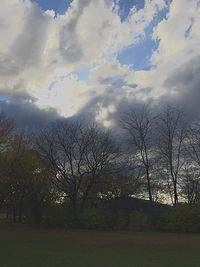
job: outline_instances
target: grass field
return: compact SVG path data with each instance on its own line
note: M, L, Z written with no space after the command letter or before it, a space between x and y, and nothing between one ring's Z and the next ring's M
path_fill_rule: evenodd
M0 227L0 267L133 267L200 267L200 235L196 234L176 234L144 233L118 232L73 231L53 230L19 227Z

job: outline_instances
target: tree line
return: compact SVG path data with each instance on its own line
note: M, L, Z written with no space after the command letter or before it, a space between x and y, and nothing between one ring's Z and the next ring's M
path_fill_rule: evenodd
M187 115L181 110L172 106L167 106L158 112L149 106L145 105L135 109L131 109L120 117L118 121L118 134L97 124L79 120L59 120L49 124L43 129L32 132L20 131L14 126L13 122L2 113L0 115L0 209L12 222L33 221L41 222L46 218L52 218L57 216L55 212L61 207L65 218L73 224L78 223L83 216L91 217L86 212L90 207L90 212L95 209L96 217L100 216L102 204L114 199L136 198L147 199L152 207L157 203L173 204L175 210L182 203L186 203L188 207L198 206L200 199L200 124L187 119Z

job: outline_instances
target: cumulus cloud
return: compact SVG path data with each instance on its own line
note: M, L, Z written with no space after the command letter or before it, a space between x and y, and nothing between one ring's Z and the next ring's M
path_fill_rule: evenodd
M50 116L55 119L58 115L66 117L91 113L94 118L107 126L113 125L118 109L123 110L128 105L134 105L141 101L153 101L162 103L164 99L171 99L180 103L190 99L193 109L197 110L198 104L196 100L199 95L199 82L198 73L199 69L200 41L199 27L200 23L200 1L194 0L146 0L143 8L138 10L133 6L125 20L121 21L119 8L117 1L107 0L73 0L65 14L56 16L52 10L42 11L39 6L29 0L15 0L11 1L1 0L0 23L1 38L0 49L0 94L13 97L12 104L3 100L0 105L10 114L16 113L16 118L24 115L19 110L27 110L27 116L34 116L40 121L49 121ZM154 27L152 33L152 39L158 42L158 46L151 56L152 69L135 71L129 66L122 65L117 59L117 54L125 48L139 43L145 36L147 27ZM79 69L87 69L89 74L86 80L81 80L77 74ZM153 25L154 20L163 9L168 10L165 18ZM33 103L28 102L24 99L34 99Z
M200 12L199 1L193 0L182 0L184 1L175 0L171 2L167 18L162 20L154 29L153 37L160 42L157 50L152 54L152 63L154 67L148 71L139 71L135 73L133 79L136 79L136 81L140 87L146 87L148 86L153 88L152 93L152 97L158 98L163 95L176 93L172 90L174 89L165 86L165 81L171 73L175 72L188 62L197 57L200 53L200 49L199 45L200 39L199 29L198 29L200 21Z
M1 2L0 23L0 28L2 41L0 45L0 62L1 66L0 75L0 81L1 83L0 90L5 90L10 91L14 94L24 91L31 94L35 86L36 88L41 75L41 66L43 51L45 45L49 22L49 17L43 13L39 8L28 1L18 1L20 0L8 1L4 0Z

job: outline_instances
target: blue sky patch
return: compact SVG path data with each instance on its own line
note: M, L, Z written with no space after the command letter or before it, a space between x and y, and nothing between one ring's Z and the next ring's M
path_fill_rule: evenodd
M87 80L89 76L90 72L91 71L87 68L85 68L80 70L79 70L74 73L77 75L77 76L79 80Z
M115 2L118 2L120 12L119 13L120 16L122 21L124 21L127 17L129 13L131 8L134 6L135 6L137 10L144 8L144 0L120 0Z
M32 0L32 2L36 2L40 7L41 9L45 11L49 9L53 9L57 14L64 14L70 5L70 2L71 4L72 0Z
M153 52L158 46L158 43L155 41L151 39L146 39L133 46L131 46L125 49L118 55L118 59L121 64L125 64L130 66L132 69L137 70L148 69L151 67L151 63L150 59Z
M168 7L160 11L153 19L145 30L145 38L140 40L140 42L136 44L123 49L118 55L118 59L121 64L129 65L132 69L137 70L146 70L151 68L152 67L151 60L152 53L158 48L159 42L160 41L154 40L152 39L152 35L154 27L161 21L166 18L168 11Z

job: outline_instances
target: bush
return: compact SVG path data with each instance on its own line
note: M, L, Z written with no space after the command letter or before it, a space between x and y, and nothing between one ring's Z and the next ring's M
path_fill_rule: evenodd
M129 230L138 231L144 231L148 230L152 228L151 220L150 219L147 215L140 212L134 212L129 215L129 227L128 225Z
M120 210L116 213L115 218L114 225L113 225L115 229L122 230L127 230L129 225L129 213L126 211Z
M173 206L171 210L164 214L164 215L161 220L160 225L162 230L170 231L175 232L200 232L200 207L198 206L190 206L186 204L181 204L174 207Z
M107 226L108 212L101 208L97 208L91 207L93 208L88 208L84 210L81 214L79 219L81 228L90 229L103 229L107 228Z
M49 207L47 211L46 215L43 221L43 225L46 227L55 228L64 228L66 227L67 215L67 209L66 205L62 204L56 204Z

